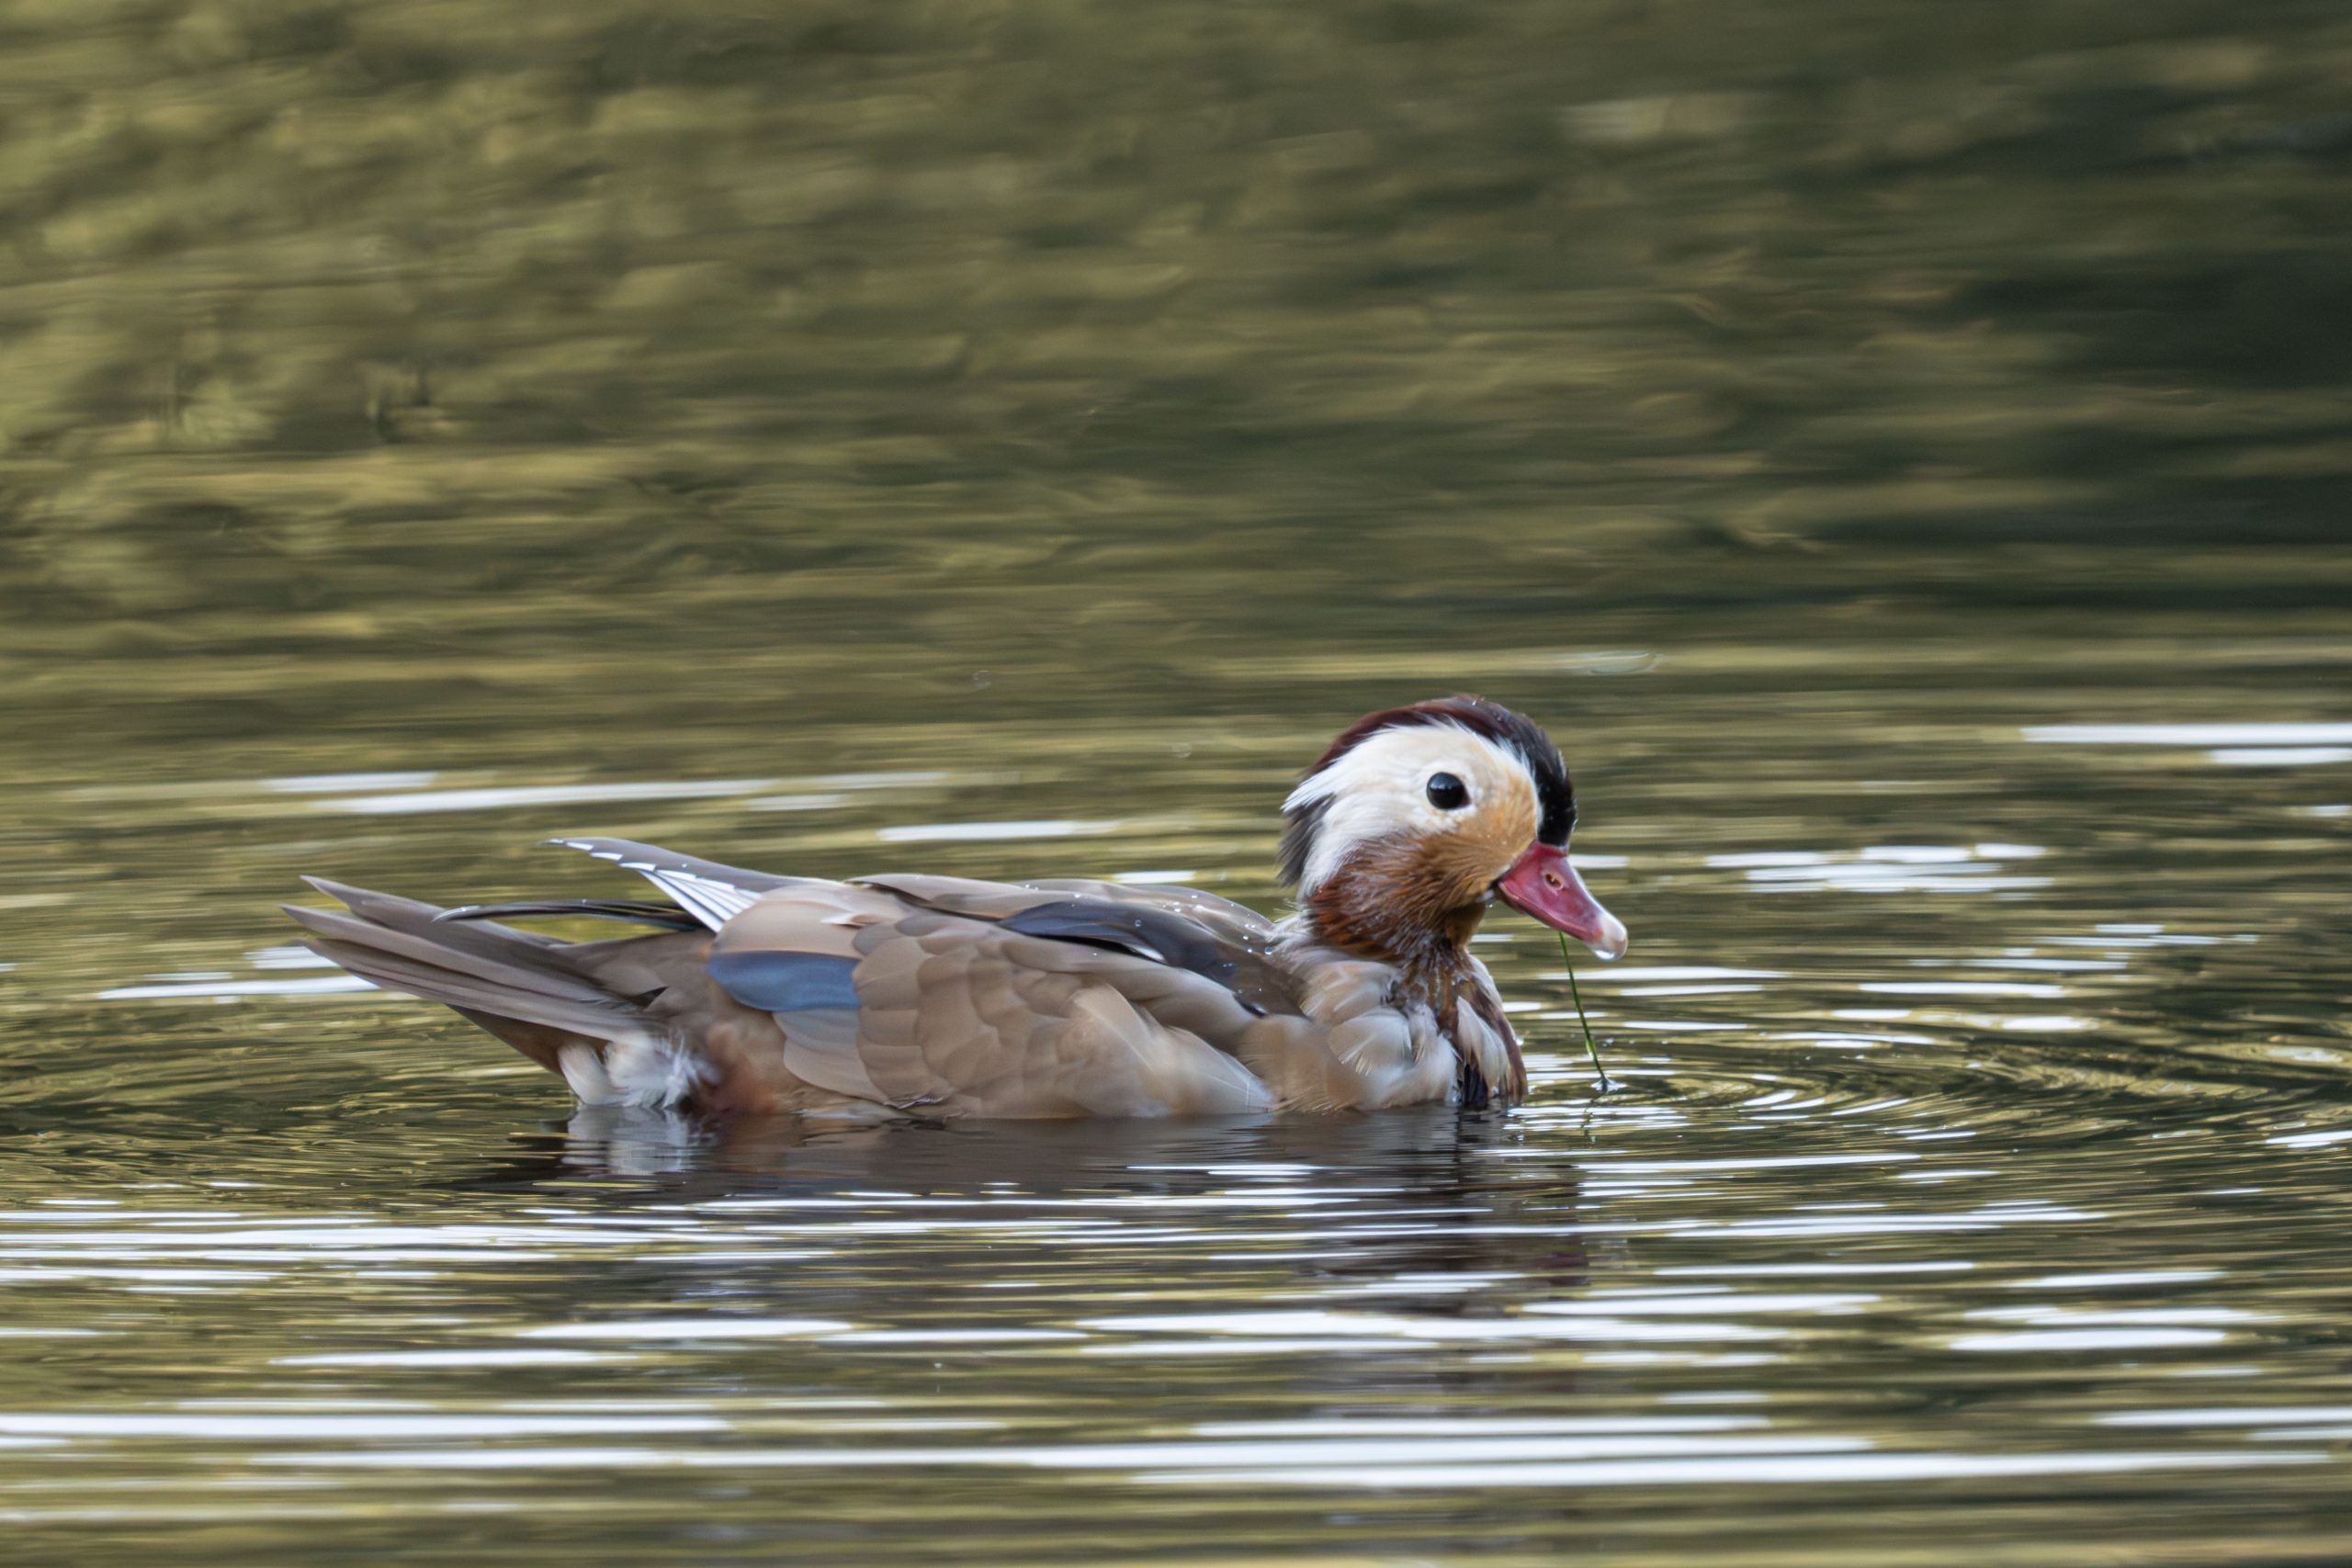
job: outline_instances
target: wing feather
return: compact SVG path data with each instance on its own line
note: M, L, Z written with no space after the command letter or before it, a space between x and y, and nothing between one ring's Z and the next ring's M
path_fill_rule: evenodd
M709 929L716 931L750 908L763 894L809 880L733 867L631 840L605 838L555 839L548 842L575 849L643 874Z
M1103 946L1013 929L1010 923L946 911L874 884L808 883L769 891L712 940L712 977L739 1001L769 1010L785 1035L790 1070L819 1089L955 1116L1020 1117L1250 1111L1272 1103L1265 1086L1228 1051L1256 1016L1228 987L1194 972ZM1066 894L1013 891L993 908L1068 904ZM965 885L975 906L992 885Z
M1277 934L1272 923L1239 905L1184 887L1142 887L1073 879L1014 886L942 876L893 875L861 878L855 885L888 892L923 909L1000 924L1007 929L1077 945L1114 950L1201 976L1225 987L1255 1013L1297 1010L1295 989L1287 972L1272 959Z
M859 931L860 1053L876 1082L905 1103L930 1104L951 1115L1005 1117L1240 1112L1270 1108L1272 1095L1239 1061L1202 1034L1162 1020L1138 998L1179 987L1200 992L1199 1019L1214 1018L1238 1034L1252 1016L1216 982L1125 953L1025 934L1001 925L928 910Z

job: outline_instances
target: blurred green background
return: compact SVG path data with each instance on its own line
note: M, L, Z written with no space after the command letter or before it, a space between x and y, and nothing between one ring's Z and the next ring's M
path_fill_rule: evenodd
M865 680L888 672L891 712L967 713L978 668L1124 710L1183 695L1206 665L1311 646L1338 660L1399 643L1493 646L1540 624L1576 643L1591 617L1777 604L1807 611L1903 593L1923 612L2180 599L2211 581L2204 562L2338 536L2347 462L2352 24L2334 4L1995 4L1091 5L17 4L6 8L0 472L11 707L157 739L243 719L287 732L386 725L381 747L445 737L452 683L469 717L588 700L871 712ZM2344 581L2301 560L2261 591L2281 616L2337 611ZM692 676L648 664L686 644Z

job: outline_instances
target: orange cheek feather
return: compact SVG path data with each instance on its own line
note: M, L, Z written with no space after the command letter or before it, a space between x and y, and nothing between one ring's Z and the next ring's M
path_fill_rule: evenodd
M1512 865L1533 840L1539 824L1539 811L1534 793L1524 779L1513 778L1455 831L1433 842L1465 898L1481 897L1491 884Z
M1421 893L1419 901L1443 911L1482 900L1492 884L1512 865L1534 838L1539 817L1532 790L1521 787L1506 791L1473 813L1453 830L1415 843L1403 876Z

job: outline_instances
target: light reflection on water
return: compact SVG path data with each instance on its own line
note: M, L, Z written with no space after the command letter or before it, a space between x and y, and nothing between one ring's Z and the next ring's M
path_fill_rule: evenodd
M2240 1260L2296 1255L2335 1221L2324 1203L2256 1239L2225 1201L2186 1204L2197 1169L2304 1181L2288 1150L2263 1169L2224 1123L2150 1111L2130 1136L2093 1136L1939 1074L1844 1105L1835 1079L1695 1094L1680 1041L1655 1076L1597 1101L1568 1082L1509 1117L1431 1111L1314 1122L827 1129L784 1123L708 1131L645 1113L586 1112L518 1138L505 1105L539 1087L501 1075L494 1097L401 1097L419 1149L328 1126L323 1148L270 1137L227 1149L198 1126L152 1138L174 1152L167 1192L60 1195L0 1215L0 1282L68 1318L0 1421L0 1442L21 1468L7 1511L28 1525L243 1524L266 1546L281 1521L394 1503L418 1520L500 1500L554 1528L686 1539L717 1516L760 1538L811 1508L887 1550L907 1484L950 1489L923 1511L989 1531L988 1553L1018 1560L1072 1529L1172 1541L1192 1506L1152 1502L1169 1487L1221 1493L1261 1519L1282 1496L1353 1496L1341 1537L1456 1529L1413 1500L1451 1498L1544 1540L1552 1504L1526 1512L1501 1499L1587 1496L1613 1528L1646 1534L1685 1490L1760 1529L1794 1528L1784 1488L1816 1491L1885 1540L1914 1531L1930 1555L1948 1506L2179 1508L2204 1483L2329 1506L2346 1413L2321 1380L2279 1377L2329 1337L2328 1262L2299 1287ZM952 1477L975 1471L1009 1490L977 1515ZM710 1490L650 1489L634 1477L707 1477ZM82 1159L120 1158L119 1138L97 1138ZM206 1323L201 1360L178 1325ZM2077 1098L2150 1090L2081 1084ZM99 1375L111 1397L67 1395Z

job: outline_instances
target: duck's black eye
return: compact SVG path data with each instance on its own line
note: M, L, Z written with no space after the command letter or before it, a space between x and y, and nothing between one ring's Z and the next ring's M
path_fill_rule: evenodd
M1426 786L1427 798L1434 807L1449 811L1458 809L1468 804L1469 795L1465 785L1458 777L1447 773L1438 773L1430 777Z

